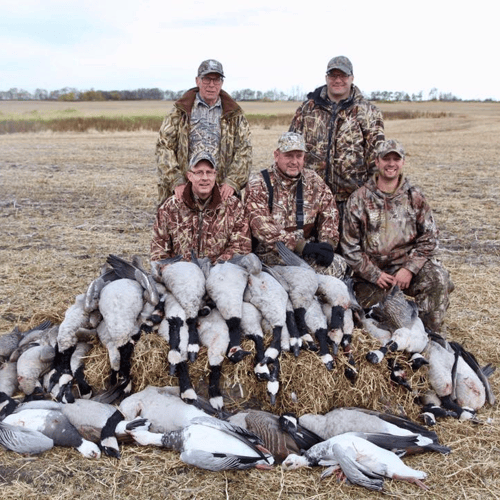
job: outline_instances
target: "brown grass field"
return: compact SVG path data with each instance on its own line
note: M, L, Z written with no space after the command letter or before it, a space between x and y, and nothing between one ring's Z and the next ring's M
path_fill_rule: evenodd
M156 174L154 152L157 132L137 132L0 134L0 334L10 332L16 324L24 331L47 318L60 323L67 308L97 275L108 254L113 253L128 258L137 253L147 258L151 230L156 208ZM446 322L448 337L461 343L484 364L500 365L500 232L499 171L500 103L442 103L382 103L382 111L418 111L430 118L386 121L386 136L401 140L408 152L405 170L414 183L422 187L434 211L440 229L442 262L450 270L455 286ZM124 445L121 459L86 460L75 450L59 448L31 458L0 450L0 499L93 499L97 498L284 499L372 498L382 495L337 482L334 477L319 482L319 469L284 472L279 466L272 471L244 471L212 473L187 467L170 451ZM481 424L451 420L439 422L436 428L442 442L454 450L448 456L429 454L404 459L408 464L427 473L428 493L402 482L386 480L386 495L397 498L483 499L500 498L500 412L497 405L484 407L478 414ZM289 357L283 363L284 386L276 410L294 409L299 415L309 410L325 411L333 406L363 403L366 407L403 410L414 419L417 411L408 393L384 383L372 382L382 373L360 364L360 377L354 388L345 382L339 369L327 374L314 357L301 354L300 380ZM65 113L69 114L164 115L170 108L170 102L90 103L0 102L0 118ZM164 351L157 339L142 339L134 358L136 390L148 384L176 383L162 373ZM253 126L254 171L270 165L278 136L288 127L284 126ZM246 113L291 115L298 103L242 103ZM88 375L94 386L104 382L105 356L97 345L88 360ZM250 380L244 362L234 373L232 367L224 367L225 387ZM197 381L207 373L202 356L193 375ZM370 343L358 330L357 348L361 351ZM499 375L495 373L491 380L495 395L500 395ZM300 402L292 406L288 395L294 389ZM246 389L256 397L263 397L262 389ZM417 388L422 383L417 376L411 379Z

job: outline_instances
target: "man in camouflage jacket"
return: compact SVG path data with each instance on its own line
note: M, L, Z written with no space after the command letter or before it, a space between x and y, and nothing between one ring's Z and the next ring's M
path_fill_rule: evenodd
M397 285L408 295L414 297L424 324L433 331L439 331L449 304L449 294L453 288L449 275L436 258L438 246L438 231L429 206L420 190L411 184L402 174L405 153L402 145L393 139L380 143L376 159L377 173L350 197L346 205L341 243L344 257L354 272L356 298L362 307L368 307L380 301L392 286Z
M244 209L239 199L234 195L224 201L221 199L219 187L216 182L215 159L208 153L200 152L191 159L191 169L187 174L189 180L180 200L174 195L170 197L159 207L153 229L153 236L151 244L151 260L159 260L180 255L187 260L191 259L191 249L197 257L208 257L213 263L217 260L228 260L236 254L244 255L251 251L251 243L248 222L244 215Z
M250 226L254 250L264 263L271 265L283 263L276 249L276 242L281 241L288 247L304 257L318 270L340 277L344 275L346 268L345 261L339 255L333 254L339 240L338 227L338 214L335 202L329 188L314 171L304 168L305 145L302 135L288 131L280 137L277 149L274 153L275 162L272 167L252 176L246 189L245 198L245 210ZM268 175L269 187L267 184L264 175Z
M224 76L222 66L218 61L209 60L201 62L196 80L197 86L187 91L180 99L175 102L173 111L165 117L160 130L156 148L158 175L158 196L160 204L175 191L179 199L183 189L175 189L186 185L186 172L188 171L190 158L201 149L206 151L208 143L213 143L214 151L210 151L217 163L217 182L221 189L223 200L234 193L238 194L247 183L251 167L251 146L249 125L240 106L221 88ZM202 125L193 131L192 115L195 111L206 114L198 122ZM215 125L215 130L209 130L211 125ZM213 112L217 118L209 118ZM210 123L206 127L207 117Z
M306 166L315 170L325 181L331 189L341 216L344 205L350 194L362 185L375 172L375 149L379 142L384 140L384 127L382 113L378 108L363 98L361 92L353 83L353 69L350 60L342 55L330 60L327 66L326 84L307 95L308 99L297 109L289 130L303 134L307 148Z

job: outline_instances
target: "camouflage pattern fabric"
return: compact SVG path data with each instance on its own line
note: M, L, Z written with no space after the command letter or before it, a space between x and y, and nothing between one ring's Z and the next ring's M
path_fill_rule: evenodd
M418 307L419 315L426 327L435 332L443 332L442 324L449 305L449 295L454 287L448 272L436 258L427 261L418 273L412 279L409 288L404 290L404 294L414 298ZM383 299L388 292L374 284L366 281L354 278L354 286L355 294L359 304L364 308L370 307ZM399 267L392 266L384 270L390 274L395 274Z
M220 134L221 130L220 121L222 114L222 105L220 96L215 105L210 106L203 101L197 93L194 104L191 110L189 141L189 160L200 151L210 151L218 165L218 151L221 137Z
M339 239L338 229L338 214L333 197L329 189L316 173L306 168L301 175L303 185L304 211L304 226L301 230L297 228L296 217L296 194L298 178L293 179L284 176L274 164L269 170L270 179L274 189L273 200L273 208L271 213L268 206L269 194L263 176L259 173L252 176L246 189L245 198L245 212L249 222L252 236L258 242L254 251L266 264L271 265L283 263L275 248L276 242L281 241L289 248L296 251L300 254L306 242L313 241L328 242L335 248Z
M220 192L216 184L212 196L204 208L194 201L191 189L191 183L188 183L184 191L182 200L178 200L175 196L170 197L159 207L153 229L153 236L151 244L151 260L159 260L181 255L188 260L192 259L190 253L193 248L197 257L209 257L213 263L218 259L225 260L232 258L234 254L248 254L251 250L251 243L248 222L244 215L244 209L238 198L234 196L225 201L221 201Z
M289 130L303 134L308 152L306 156L306 166L316 171L323 179L328 178L327 183L334 194L336 201L346 201L349 195L366 182L375 171L375 150L380 141L384 140L384 127L382 113L378 108L363 98L359 89L353 84L350 97L342 101L337 105L328 99L326 85L310 93L307 100L297 110ZM332 134L328 175L326 177L326 165L328 154L328 140L330 127ZM332 123L334 111L335 115Z
M436 327L441 325L449 302L448 296L453 287L448 273L435 258L438 247L438 231L429 206L422 192L403 177L394 193L388 194L381 192L376 186L376 175L348 199L345 208L341 245L344 257L354 273L356 295L362 307L368 307L377 302L385 292L375 284L383 271L393 275L398 270L403 267L412 272L413 276L409 289L403 290L405 294L415 297L423 321L437 331Z
M190 118L191 112L198 88L194 88L187 91L179 100L175 102L173 111L165 117L160 130L156 148L158 176L158 198L160 203L173 194L175 187L187 182L185 175L188 169L189 161L189 148ZM219 149L217 155L218 160L217 181L219 185L224 183L230 185L238 194L247 183L251 167L252 150L250 136L250 128L241 108L225 91L221 90L222 114L220 122L221 131Z

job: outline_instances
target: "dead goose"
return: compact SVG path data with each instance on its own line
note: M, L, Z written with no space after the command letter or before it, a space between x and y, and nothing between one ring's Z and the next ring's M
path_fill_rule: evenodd
M15 426L8 424L4 422L0 422L0 444L7 449L22 454L39 454L51 449L54 445L53 440L46 436L40 432L27 429L23 427Z
M259 438L250 432L224 421L207 417L199 417L192 420L191 424L178 431L162 434L133 429L129 432L137 443L144 446L151 445L173 449L181 453L180 459L186 463L203 469L215 471L253 468L270 469L274 461L269 451L264 448Z
M383 489L383 477L402 480L416 484L423 489L429 489L421 481L427 477L425 472L419 471L406 466L400 458L394 453L378 446L361 437L355 433L344 433L312 446L303 456L291 455L284 460L283 465L284 470L293 470L303 466L326 465L330 467L320 476L323 478L328 476L340 468L351 482L369 489L380 491Z

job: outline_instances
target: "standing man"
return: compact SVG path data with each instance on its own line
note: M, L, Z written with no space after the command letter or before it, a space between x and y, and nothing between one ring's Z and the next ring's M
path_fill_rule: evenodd
M251 177L245 195L245 210L250 226L255 253L268 265L283 263L276 249L276 243L280 241L310 262L318 271L338 277L343 277L347 267L343 258L333 252L339 241L338 224L338 213L334 199L330 190L315 171L303 168L306 149L303 137L299 133L287 132L280 137L277 148L274 152L274 165Z
M224 77L223 67L220 62L211 59L202 62L199 67L196 82L197 87L188 90L180 99L175 102L173 111L166 116L160 129L156 150L158 173L158 195L160 204L175 192L179 200L187 183L186 174L189 168L190 159L199 151L209 151L217 163L217 182L220 187L221 200L226 200L233 194L239 194L242 188L246 185L251 168L251 146L249 125L240 106L222 88Z
M248 222L244 215L244 209L239 199L234 195L222 201L221 190L216 182L217 173L215 160L210 153L201 151L192 157L190 170L186 174L188 180L180 198L173 194L159 207L153 229L153 236L151 244L151 260L154 261L182 255L185 260L191 260L191 250L193 249L197 257L209 257L213 263L218 259L228 260L235 254L245 255L251 251L251 243Z
M384 127L382 114L380 110L363 98L360 90L353 83L353 68L349 58L342 56L336 56L328 62L326 73L326 84L308 94L308 99L297 109L289 131L300 132L304 137L307 149L306 166L316 171L325 181L334 195L342 222L344 204L351 193L364 184L375 171L375 148L384 138Z
M449 303L449 294L454 288L448 272L436 258L438 243L438 231L429 206L422 192L405 178L402 171L405 160L405 152L401 144L394 140L388 140L380 143L375 161L377 172L365 185L353 193L346 205L341 245L344 257L353 270L355 283L354 288L358 301L362 307L369 307L382 300L392 286L397 285L405 294L414 297L419 310L419 314L425 326L436 332L440 331Z

